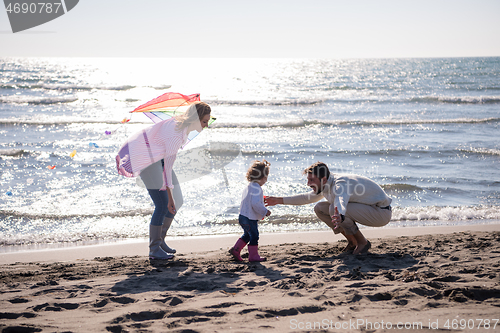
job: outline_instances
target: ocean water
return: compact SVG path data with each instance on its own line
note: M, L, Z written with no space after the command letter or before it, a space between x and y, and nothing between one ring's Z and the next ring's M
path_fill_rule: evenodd
M247 167L254 159L267 159L271 164L271 172L263 194L281 196L309 192L302 169L317 161L327 162L332 172L364 174L379 183L393 199L392 227L487 223L500 218L500 134L500 58L382 59L331 60L327 59L174 59L0 58L0 243L4 251L14 245L61 243L67 244L100 242L118 239L146 237L153 205L144 187L134 179L118 176L114 158L119 147L129 135L151 124L147 116L128 113L146 101L169 91L187 94L200 93L202 99L210 104L217 121L193 140L180 154L174 167L181 181L183 204L169 233L175 236L224 234L238 232L237 215ZM261 233L327 229L314 216L313 205L271 207L272 215L260 224ZM201 157L193 164L193 155Z

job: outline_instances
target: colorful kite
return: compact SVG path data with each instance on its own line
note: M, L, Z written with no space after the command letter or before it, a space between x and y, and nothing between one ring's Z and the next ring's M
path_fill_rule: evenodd
M195 102L200 100L200 94L185 95L178 93L168 92L138 107L129 113L143 112L147 116L155 123L162 121L176 115L181 114L191 105Z
M177 115L183 114L191 105L200 100L200 94L185 95L178 93L168 92L138 107L129 113L143 113L155 123L165 120ZM192 140L200 132L194 131L188 134L188 142ZM213 123L217 118L211 117L209 125Z

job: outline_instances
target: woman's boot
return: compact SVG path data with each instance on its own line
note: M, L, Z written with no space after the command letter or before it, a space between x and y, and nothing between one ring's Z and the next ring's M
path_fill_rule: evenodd
M160 246L162 241L161 236L162 226L160 226L150 225L150 235L149 250L150 248L149 255L150 259L170 259L174 257L173 255L167 253L163 250L162 250Z
M161 249L167 253L172 253L172 254L176 253L176 250L172 248L171 248L166 244L164 240L166 236L167 232L172 224L173 218L169 218L165 217L163 221L163 224L161 230L161 246L160 244Z

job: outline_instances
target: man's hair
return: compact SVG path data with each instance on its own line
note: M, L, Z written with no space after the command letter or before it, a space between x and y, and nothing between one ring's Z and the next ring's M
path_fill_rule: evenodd
M261 161L255 160L248 170L246 176L247 180L250 182L258 181L264 177L269 175L269 166L271 165L268 161L264 160Z
M330 172L326 164L318 161L307 168L303 171L303 174L311 174L315 176L320 179L324 177L329 178L330 176Z

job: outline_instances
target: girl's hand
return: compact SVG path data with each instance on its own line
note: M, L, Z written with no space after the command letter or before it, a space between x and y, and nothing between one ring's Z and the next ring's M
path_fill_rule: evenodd
M270 216L271 215L271 211L269 210L268 209L266 216Z

